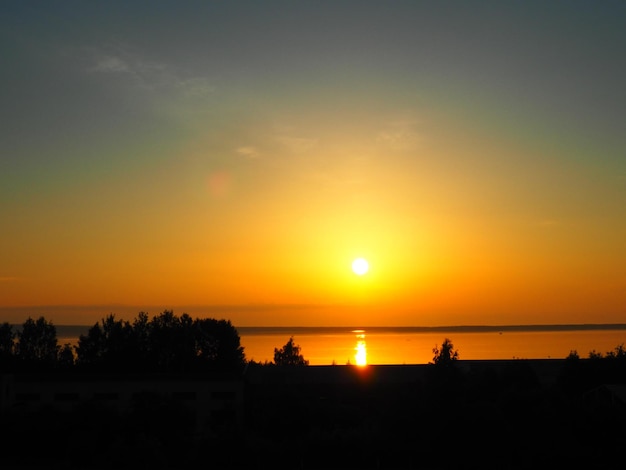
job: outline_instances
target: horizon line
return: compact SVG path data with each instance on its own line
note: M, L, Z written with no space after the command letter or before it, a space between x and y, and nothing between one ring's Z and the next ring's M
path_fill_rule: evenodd
M626 329L626 323L551 323L547 324L467 324L426 326L416 325L336 325L334 326L324 325L233 325L237 329L274 329L279 330L302 329L324 329L331 330L344 329L357 330L378 329L376 330L387 329L444 330L450 331L457 330L481 330L496 331L500 330L505 331L531 329L551 329L555 330L560 329L572 330L577 329ZM72 324L53 324L58 327L92 327L94 323L86 324L80 324L76 323Z

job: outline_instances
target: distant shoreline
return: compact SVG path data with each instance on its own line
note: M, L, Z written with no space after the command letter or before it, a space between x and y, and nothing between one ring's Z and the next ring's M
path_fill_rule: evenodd
M609 324L578 324L514 325L467 325L445 326L240 326L234 325L240 335L246 336L253 335L316 334L327 334L351 332L357 330L363 330L370 333L422 333L445 332L453 333L528 332L574 331L605 331L626 330L626 323L613 323ZM55 325L58 336L72 336L86 333L93 325ZM18 328L22 325L12 325Z
M626 324L621 323L617 324L560 324L538 325L466 325L444 326L358 326L354 327L348 326L337 327L311 326L249 326L239 327L235 326L240 334L274 334L281 334L287 332L312 333L331 332L341 332L359 330L372 333L415 333L448 332L478 333L485 332L520 332L561 331L626 330Z

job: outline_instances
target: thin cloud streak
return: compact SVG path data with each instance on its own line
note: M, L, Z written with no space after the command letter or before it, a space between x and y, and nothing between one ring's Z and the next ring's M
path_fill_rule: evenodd
M160 62L143 59L139 54L120 50L116 53L91 52L93 65L87 68L88 72L99 74L109 74L129 77L135 85L147 90L160 91L166 90L179 91L186 97L199 98L209 96L215 92L216 88L207 77L187 72L164 61Z
M240 155L241 155L250 159L257 159L259 158L261 154L260 153L255 147L251 146L244 146L236 149L236 152Z

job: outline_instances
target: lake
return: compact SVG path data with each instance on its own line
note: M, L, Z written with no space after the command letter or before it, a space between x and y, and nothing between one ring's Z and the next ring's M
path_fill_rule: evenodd
M450 339L459 354L459 360L504 359L529 359L566 358L574 349L581 357L587 357L592 350L605 354L626 342L626 324L611 325L540 325L488 326L426 327L236 327L247 359L259 362L272 361L274 349L284 346L292 335L309 365L352 364L425 364L432 361L434 346L440 347L445 338ZM80 334L88 332L88 326L62 325L57 327L58 344L75 344Z

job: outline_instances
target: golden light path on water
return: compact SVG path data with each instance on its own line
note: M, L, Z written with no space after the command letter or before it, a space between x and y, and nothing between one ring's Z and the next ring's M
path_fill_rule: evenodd
M357 366L363 366L367 365L367 352L365 338L365 334L364 330L354 330L353 333L356 333L357 341L355 349L356 353L355 354L355 362Z

